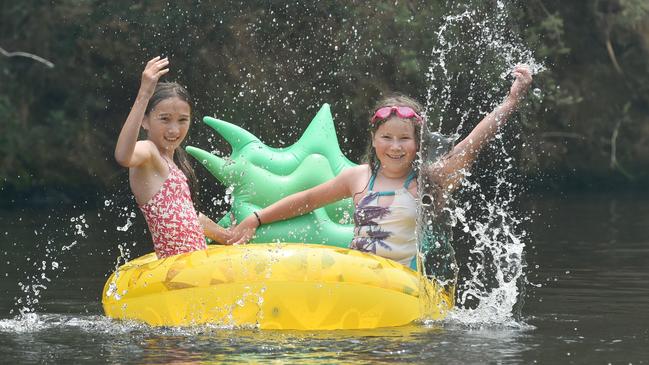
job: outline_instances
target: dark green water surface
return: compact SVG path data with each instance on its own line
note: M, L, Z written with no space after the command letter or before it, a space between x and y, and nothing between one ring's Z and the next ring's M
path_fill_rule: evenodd
M572 195L566 196L535 198L523 204L525 209L536 212L528 228L531 235L527 246L528 284L521 321L493 325L468 324L459 319L436 323L415 324L400 328L365 331L301 332L205 327L185 329L156 328L110 320L102 316L100 296L105 279L118 263L120 243L134 257L150 250L141 217L130 218L133 208L112 205L89 211L80 206L0 211L0 363L190 363L259 362L316 363L410 363L469 364L495 363L596 364L649 364L649 195ZM134 224L125 231L120 230L130 221ZM31 314L19 314L24 306Z

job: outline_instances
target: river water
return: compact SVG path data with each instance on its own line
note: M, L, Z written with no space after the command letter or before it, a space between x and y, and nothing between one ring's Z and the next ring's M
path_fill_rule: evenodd
M87 211L81 206L0 211L1 258L0 281L0 358L3 363L201 363L244 362L335 363L434 363L457 364L506 363L587 364L649 364L649 194L596 194L592 193L529 197L521 209L533 212L534 219L527 226L531 238L526 249L528 283L521 319L500 324L467 324L456 318L439 323L419 323L399 328L357 331L304 332L202 327L185 329L153 328L138 324L113 321L103 316L100 301L103 284L122 256L134 257L147 251L146 240L140 217L133 218L128 204L118 207L107 201L105 209ZM122 211L116 217L106 212Z

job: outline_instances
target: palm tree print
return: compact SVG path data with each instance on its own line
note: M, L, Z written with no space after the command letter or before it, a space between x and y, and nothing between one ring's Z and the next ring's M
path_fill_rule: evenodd
M376 205L370 205L370 203L377 199L380 194L376 192L370 192L359 202L354 213L355 229L355 237L351 243L350 248L365 252L376 253L377 244L388 250L392 250L385 242L393 233L382 229L377 221L387 216L390 212L389 207L384 207ZM362 230L366 232L362 236Z

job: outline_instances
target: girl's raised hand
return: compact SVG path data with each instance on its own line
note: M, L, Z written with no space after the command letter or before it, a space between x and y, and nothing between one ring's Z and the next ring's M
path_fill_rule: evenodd
M141 86L140 87L140 92L143 96L150 97L153 93L155 89L157 83L160 77L169 72L169 68L167 68L169 64L168 58L162 58L158 56L148 61L142 74Z
M512 75L516 78L510 90L509 97L514 99L517 102L521 100L524 97L532 82L532 73L528 65L517 65L512 72Z

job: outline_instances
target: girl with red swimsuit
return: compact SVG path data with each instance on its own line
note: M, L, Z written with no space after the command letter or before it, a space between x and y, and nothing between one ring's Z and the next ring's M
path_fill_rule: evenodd
M169 72L169 58L156 57L148 62L142 74L142 80L138 94L119 136L115 151L115 158L119 164L129 169L129 183L137 203L144 215L151 233L156 255L160 258L206 248L205 235L218 243L226 243L231 234L203 214L195 212L186 175L193 176L193 171L187 160L186 154L179 146L187 135L191 120L190 98L186 90L177 83L158 82L159 78ZM147 140L138 140L139 129L143 127L147 134Z

